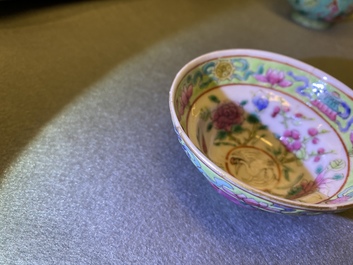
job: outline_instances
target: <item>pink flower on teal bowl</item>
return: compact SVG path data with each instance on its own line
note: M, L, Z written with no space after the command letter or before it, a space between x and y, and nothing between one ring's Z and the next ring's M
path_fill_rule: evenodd
M291 15L293 20L299 24L303 26L315 29L326 29L334 23L348 17L353 11L353 0L314 0L288 0L294 9Z

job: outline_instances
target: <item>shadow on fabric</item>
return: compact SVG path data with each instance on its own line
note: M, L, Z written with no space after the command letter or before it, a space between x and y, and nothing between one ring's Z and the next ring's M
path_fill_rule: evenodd
M233 4L232 0L227 0L225 6L212 2L206 6L200 1L169 2L160 0L155 0L153 5L148 1L134 1L119 0L111 1L30 1L20 4L16 1L0 2L0 71L1 75L0 98L0 135L0 182L4 176L4 172L45 125L49 123L62 109L109 72L127 60L151 46L214 15L224 9L230 8Z

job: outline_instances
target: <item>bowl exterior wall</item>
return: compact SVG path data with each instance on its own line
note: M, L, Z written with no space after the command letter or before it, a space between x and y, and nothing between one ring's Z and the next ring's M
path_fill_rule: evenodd
M278 213L292 215L315 215L325 213L324 211L319 211L308 209L300 209L281 204L282 203L275 203L259 197L250 193L231 182L222 177L218 174L212 170L193 153L183 140L178 130L174 126L180 144L188 157L196 167L209 182L214 189L220 194L232 202L240 206L253 209L258 209L269 212L274 213Z

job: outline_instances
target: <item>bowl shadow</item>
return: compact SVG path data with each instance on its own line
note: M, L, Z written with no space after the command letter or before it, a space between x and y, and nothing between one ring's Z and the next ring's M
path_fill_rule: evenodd
M305 244L308 251L302 252L301 260L310 260L309 253L316 252L317 240L327 241L333 236L334 232L327 229L337 223L337 218L344 218L343 222L350 222L353 216L353 209L337 214L324 214L316 216L293 216L281 214L270 213L260 210L246 208L235 204L216 192L183 152L178 142L168 140L173 143L173 157L163 157L165 163L174 163L174 171L166 170L165 175L169 181L170 192L186 215L195 220L195 225L201 228L205 233L202 237L210 239L213 243L221 245L232 254L232 250L237 249L242 255L251 252L257 253L256 258L272 260L268 264L281 264L297 251ZM173 137L174 131L168 137ZM290 247L283 247L290 243Z

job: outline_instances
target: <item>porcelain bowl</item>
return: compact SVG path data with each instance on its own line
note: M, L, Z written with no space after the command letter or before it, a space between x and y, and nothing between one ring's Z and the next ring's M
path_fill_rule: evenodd
M325 29L327 28L336 22L350 15L353 11L353 0L288 0L294 10L291 15L292 15L292 19L303 26L315 29Z
M218 192L236 204L272 212L288 214L313 214L342 211L353 207L353 177L351 173L352 163L353 122L352 103L353 92L345 85L331 76L309 65L289 57L265 51L242 49L218 51L203 55L186 64L175 77L170 92L169 105L174 128L180 142L188 157Z

